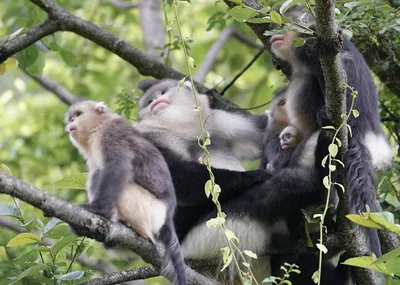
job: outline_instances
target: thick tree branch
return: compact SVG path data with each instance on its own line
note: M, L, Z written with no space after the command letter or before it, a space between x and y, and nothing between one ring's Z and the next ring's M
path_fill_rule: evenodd
M42 210L46 216L56 217L68 223L82 235L101 241L111 242L132 250L141 256L147 262L153 264L155 268L160 269L162 264L162 259L156 248L149 242L139 237L130 229L120 224L113 223L99 216L86 211L80 207L74 206L67 202L59 199L23 181L0 172L0 193L7 194L20 199ZM190 284L196 284L200 285L207 284L215 284L215 282L197 273L187 266L186 270Z
M60 24L58 21L51 19L47 19L42 23L32 28L22 35L7 42L4 45L0 46L0 63L4 62L6 59L28 47L44 37L52 34L59 30L60 30Z
M159 273L152 267L142 267L129 270L124 270L117 272L110 273L98 278L95 278L87 282L81 283L81 285L103 285L105 284L110 285L115 284L119 284L123 282L134 280L139 280L159 276Z
M234 26L230 25L224 28L219 35L218 39L216 40L208 51L202 63L198 69L194 77L195 80L199 82L204 82L205 79L207 74L212 68L220 50L223 48L228 41L230 37L234 34L235 29Z

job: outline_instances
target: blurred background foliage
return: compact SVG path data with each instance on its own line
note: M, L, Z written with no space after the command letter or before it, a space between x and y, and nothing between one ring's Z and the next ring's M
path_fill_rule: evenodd
M51 93L40 86L18 67L15 60L9 60L0 70L0 162L8 166L13 175L74 204L85 203L87 194L82 190L70 190L58 186L57 182L64 177L85 171L85 164L69 141L64 129L63 119L67 106ZM400 204L398 147L400 127L400 81L395 82L399 77L400 32L400 18L396 2L361 0L352 2L337 1L338 21L344 30L346 36L352 37L358 47L367 59L371 69L377 76L375 77L382 103L383 122L396 154L392 170L380 174L380 198L384 208L393 212L398 223ZM27 50L17 55L17 60L23 58L19 65L33 54L35 59L26 69L32 75L43 75L63 86L75 95L103 101L133 121L137 114L135 102L140 94L136 89L137 82L144 79L133 66L93 43L74 34L63 32L46 38ZM242 34L259 42L247 25L237 22L227 14L228 8L222 1L201 0L190 3L180 2L180 19L191 57L195 58L197 66L201 65L209 49L226 25L233 25ZM96 24L140 49L144 49L138 9L120 9L107 0L60 0L56 2L73 14ZM247 70L225 94L227 98L244 108L256 106L271 100L273 92L287 84L287 80L281 72L274 69L269 52L265 53ZM207 87L215 87L220 91L259 50L231 37L219 54L205 81ZM0 46L12 33L19 34L44 20L47 16L27 0L2 0L0 4ZM173 67L183 73L187 72L183 54L176 43L176 30L172 29L169 35ZM34 220L32 226L38 230L44 229L42 225L36 218L46 223L47 219L37 210L25 203L21 203L21 211L25 222ZM85 239L86 248L84 253L98 259L110 261L100 244ZM4 246L15 236L15 232L0 226L0 246ZM8 257L16 258L31 250L34 246L7 248ZM24 266L14 268L0 267L0 277L14 269L16 275ZM133 263L113 260L118 268L132 268ZM283 1L262 1L267 9L280 5ZM0 195L1 203L13 205L13 199L4 195ZM167 5L165 10L167 17L173 18L173 10ZM165 282L160 277L145 282L154 284ZM269 108L265 106L250 112L260 113ZM73 263L73 270L82 269L80 264ZM9 284L8 280L0 280L0 284ZM69 267L68 262L59 266Z

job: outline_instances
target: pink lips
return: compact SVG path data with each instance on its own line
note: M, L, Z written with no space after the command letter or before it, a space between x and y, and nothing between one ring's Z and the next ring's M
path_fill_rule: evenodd
M169 105L170 103L169 99L165 97L161 97L157 99L150 105L150 111L153 111L157 105L165 103L163 104L165 104Z
M271 37L270 42L272 44L276 43L274 42L284 41L285 37L285 35L275 35Z

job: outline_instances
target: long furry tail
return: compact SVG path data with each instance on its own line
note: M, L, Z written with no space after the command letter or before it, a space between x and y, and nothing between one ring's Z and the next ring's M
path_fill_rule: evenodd
M184 260L179 241L172 221L167 221L167 223L162 227L160 232L159 239L165 247L165 265L163 269L162 274L170 280L174 280L176 285L187 285L187 279Z
M366 206L367 204L372 212L377 212L381 210L377 201L377 181L376 174L374 170L369 152L364 145L361 137L357 136L353 136L350 140L348 150L345 157L345 170L347 177L347 190L349 194L350 210L353 213L366 212ZM378 257L382 255L380 243L377 230L368 228L366 232L372 250Z

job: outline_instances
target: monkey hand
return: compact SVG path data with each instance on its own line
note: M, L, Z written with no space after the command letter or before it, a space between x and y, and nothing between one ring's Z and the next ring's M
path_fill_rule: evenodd
M91 203L89 204L84 204L79 206L82 207L82 208L94 214L99 215L109 220L111 220L112 216L112 211L108 207L104 207Z

